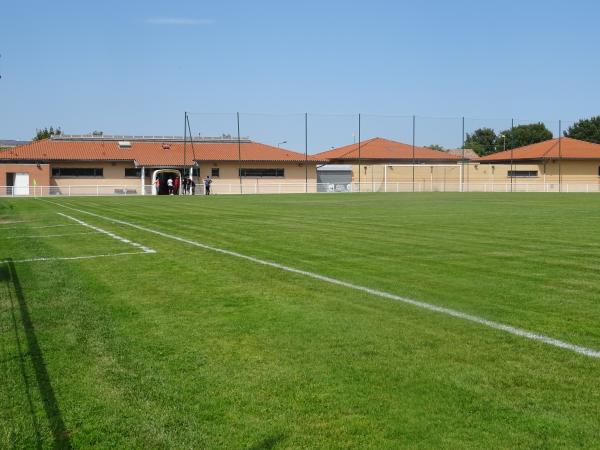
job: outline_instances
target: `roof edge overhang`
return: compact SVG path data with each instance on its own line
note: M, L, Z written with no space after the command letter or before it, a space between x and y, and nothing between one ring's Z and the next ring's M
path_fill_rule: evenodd
M477 161L484 164L487 163L504 163L508 164L517 162L522 163L542 163L550 161L600 161L600 156L596 157L587 157L583 158L569 157L551 157L529 158L522 158L504 159L506 158L498 159L483 159Z
M410 163L415 162L415 164L426 164L445 163L443 164L454 163L458 164L463 161L467 161L469 160L453 159L432 159L416 158L413 160L413 158L361 158L360 160L357 158L332 158L327 161L333 164L343 163L346 164L356 164L360 161L361 164L366 163L376 163L380 164L391 163Z
M316 164L325 163L329 161L324 159L322 160L309 159L307 160L303 159L293 160L270 160L266 159L260 160L255 160L243 159L240 161L247 163L301 163L312 163ZM241 160L235 159L195 159L194 161L199 163L216 162L238 162Z
M29 159L23 158L24 159L16 158L4 159L0 158L0 163L8 162L19 163L33 162L34 163L51 163L74 162L111 162L109 163L118 162L135 162L135 159L57 159L39 158Z

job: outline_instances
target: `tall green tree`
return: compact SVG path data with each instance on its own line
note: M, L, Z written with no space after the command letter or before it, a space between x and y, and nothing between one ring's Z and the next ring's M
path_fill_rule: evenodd
M548 140L553 138L552 132L548 130L544 124L540 122L540 123L521 125L502 131L499 136L499 142L504 146L500 136L504 135L506 138L506 149L510 149L524 146Z
M32 140L36 141L44 139L48 139L53 136L58 136L63 134L63 133L60 127L54 128L52 126L48 128L46 127L42 129L36 129L36 134Z
M570 138L577 139L600 144L600 116L595 116L588 119L584 119L580 120L570 127L564 132L564 136Z
M497 151L498 138L494 130L490 128L481 128L476 130L472 134L467 133L464 148L471 149L476 152L480 157Z

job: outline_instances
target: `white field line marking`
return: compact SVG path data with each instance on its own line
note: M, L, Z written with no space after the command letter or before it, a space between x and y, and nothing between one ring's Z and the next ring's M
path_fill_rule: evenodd
M90 259L121 256L130 255L134 255L147 254L151 252L140 251L138 252L127 252L108 254L93 255L89 255L69 257L45 257L33 258L17 260L0 260L0 264L17 263L21 263L41 261L48 261L71 260L77 260Z
M250 261L255 263L280 269L289 272L305 276L332 284L411 305L416 307L472 322L514 335L564 349L593 358L600 358L600 351L559 340L545 335L497 322L449 308L411 299L390 293L351 283L315 273L256 258L232 251L215 247L131 223L64 205L46 200L41 200L66 208L103 219L107 221L124 225L167 238L205 249Z
M16 224L19 223L25 223L28 222L24 220L12 221L5 221L2 219L0 219L0 228L4 225Z
M98 233L95 231L90 231L86 232L82 232L62 234L35 235L12 236L8 237L0 237L0 239L7 240L13 239L32 238L37 238L60 237L65 237L77 235L84 235Z
M56 213L64 217L74 221L85 227L87 227L91 229L106 235L114 239L126 244L130 245L139 249L145 253L156 253L156 251L150 248L143 245L117 235L111 232L87 223L78 219L62 213Z
M52 225L38 226L25 228L22 226L18 227L14 227L0 228L2 230L16 229L20 230L29 229L40 229L49 228L64 227L77 226L74 224L54 224L56 225Z

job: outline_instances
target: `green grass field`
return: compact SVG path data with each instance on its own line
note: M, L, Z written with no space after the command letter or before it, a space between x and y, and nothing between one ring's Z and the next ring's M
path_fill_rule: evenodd
M600 360L464 320L211 250L109 220L116 219L189 240L482 317L600 351L600 197L589 194L327 194L322 195L103 198L52 198L48 200L105 217L94 216L36 199L0 199L0 327L0 448L22 447L183 448L600 448ZM154 250L153 254L101 232L98 228ZM75 258L101 255L90 259L30 260L40 258ZM96 227L92 229L57 213L62 213Z

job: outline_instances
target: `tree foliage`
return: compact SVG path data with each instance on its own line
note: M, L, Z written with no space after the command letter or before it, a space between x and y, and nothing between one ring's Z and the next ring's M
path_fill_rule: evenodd
M564 136L567 137L600 144L600 116L595 116L588 119L584 119L580 120L570 127L564 132Z
M471 134L467 133L464 147L475 151L478 155L483 156L495 152L496 150L498 138L494 130L490 128L481 128L476 130Z
M502 131L499 136L499 141L501 140L500 136L504 135L506 138L506 149L511 149L533 144L551 139L553 138L552 132L548 130L544 124L540 122L540 123L521 125Z
M35 141L52 138L50 137L54 136L58 136L63 134L63 133L60 127L54 128L52 126L48 128L46 127L42 129L36 129L36 134L33 139Z
M521 125L503 131L497 134L492 128L482 128L475 130L472 134L466 133L465 147L474 150L478 155L482 156L501 151L524 146L548 140L553 138L552 134L543 123L537 123L533 124Z

